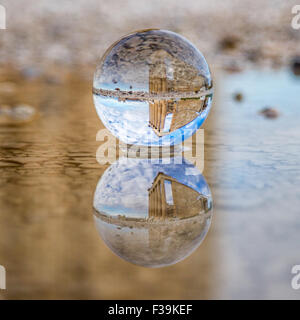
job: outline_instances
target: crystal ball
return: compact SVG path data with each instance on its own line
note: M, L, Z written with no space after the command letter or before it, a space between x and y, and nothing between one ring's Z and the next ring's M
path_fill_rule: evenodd
M155 29L137 31L123 37L108 48L97 67L94 75L93 94L96 111L105 127L116 137L125 143L146 146L170 146L180 143L194 134L207 118L212 103L212 80L208 65L203 55L193 44L183 37L170 31Z
M166 163L153 159L125 158L119 159L106 170L98 182L93 201L95 223L100 236L111 250L121 258L135 264L148 267L160 267L174 264L184 259L199 247L208 232L212 216L212 196L208 185L200 171L186 159L179 162L176 156Z

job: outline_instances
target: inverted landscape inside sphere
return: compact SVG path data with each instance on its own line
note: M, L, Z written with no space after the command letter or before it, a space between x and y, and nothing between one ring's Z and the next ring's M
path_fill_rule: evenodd
M112 45L106 52L96 69L93 88L96 110L104 125L117 137L124 142L129 144L152 145L170 145L177 144L189 137L200 127L207 117L211 105L212 95L212 83L209 68L201 52L187 40L181 36L169 31L159 30L145 30L128 35Z
M211 87L211 78L209 69L205 59L200 51L186 39L175 33L163 30L146 30L127 35L115 43L107 50L97 67L94 78L94 88L103 90L130 91L134 94L138 91L142 91L145 93L175 92L179 91L186 92L198 91L204 86L206 89Z

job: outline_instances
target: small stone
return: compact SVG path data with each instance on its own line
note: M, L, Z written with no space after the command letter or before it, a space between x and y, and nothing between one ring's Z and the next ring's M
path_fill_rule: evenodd
M16 125L25 123L29 122L33 120L37 113L35 109L29 105L21 104L16 106L12 106L4 105L0 106L0 125Z
M238 92L233 95L235 96L233 96L235 101L241 102L243 99L243 94L239 92Z
M300 56L296 56L298 57L294 57L292 60L291 65L292 72L295 74L293 75L300 76Z
M232 50L236 49L240 40L237 36L233 35L227 35L220 40L219 44L219 48L224 51L228 50Z
M263 109L260 112L258 112L266 118L270 119L274 119L278 117L279 116L279 112L275 109L273 108L267 107Z

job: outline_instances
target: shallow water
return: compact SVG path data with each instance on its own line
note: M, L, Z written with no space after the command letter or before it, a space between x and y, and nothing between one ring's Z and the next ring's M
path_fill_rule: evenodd
M218 161L206 162L217 170L217 178L214 182L214 195L216 206L216 236L221 242L219 248L221 249L220 258L222 279L218 296L228 298L300 298L300 293L291 288L291 267L299 263L300 225L299 193L300 181L300 140L299 121L300 117L299 100L300 78L295 77L286 70L281 71L252 71L228 76L220 84L220 99L218 107L217 128L213 136L209 137L208 145L218 151ZM259 114L260 109L268 106L278 109L279 115L278 119L266 119ZM236 92L242 92L245 99L240 103L232 103L232 95Z
M300 172L299 165L299 123L300 111L298 103L300 79L293 77L287 70L277 71L248 71L243 73L220 76L217 80L217 91L211 113L205 125L205 169L203 174L213 194L214 212L211 227L202 244L194 253L181 262L169 267L154 269L143 268L124 261L110 251L99 236L94 222L93 199L97 184L108 165L100 166L96 160L96 152L99 144L96 140L96 133L102 126L94 109L90 83L82 82L77 76L73 76L63 85L45 83L41 81L25 82L19 79L14 80L18 85L18 91L2 103L16 102L31 105L37 109L39 116L31 122L20 125L0 127L0 262L7 269L7 291L0 291L1 298L95 298L99 299L146 298L299 298L300 292L291 289L291 269L294 264L300 264L299 201ZM265 106L271 106L277 109L280 115L277 119L266 119L257 112ZM244 100L238 103L231 98L236 91L243 92Z

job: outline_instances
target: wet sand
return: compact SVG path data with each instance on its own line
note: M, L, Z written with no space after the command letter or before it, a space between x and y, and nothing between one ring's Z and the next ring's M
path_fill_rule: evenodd
M151 270L135 266L122 260L111 252L98 235L93 218L93 196L98 180L108 166L100 166L96 160L96 151L100 144L96 140L96 132L103 127L95 111L92 100L92 90L90 82L84 82L76 75L72 75L63 85L51 84L39 80L27 82L15 75L8 75L7 78L16 83L19 89L6 98L6 102L13 101L26 103L37 109L39 116L32 122L17 126L0 126L0 168L1 172L0 185L0 262L7 269L7 291L1 291L1 299L50 298L114 299L121 298L191 298L195 297L210 298L213 277L207 277L207 273L212 274L214 269L212 262L213 241L203 242L201 256L195 256L182 263L166 269ZM203 270L206 274L199 277L199 270Z
M290 287L292 265L299 263L298 249L299 165L298 124L299 112L295 101L299 87L299 79L284 71L251 71L239 74L219 76L212 111L205 125L205 166L204 175L213 193L214 209L211 227L202 245L187 259L173 266L154 270L135 266L119 258L108 249L97 233L93 218L93 197L97 182L109 165L100 166L96 160L96 152L99 144L96 140L96 132L103 127L93 107L91 83L80 80L78 75L70 75L63 85L37 80L29 82L12 73L5 78L15 83L18 89L5 96L6 102L25 103L34 107L40 115L30 122L22 125L0 126L0 230L0 263L7 269L7 291L1 291L1 299L49 298L118 299L155 298L159 299L256 298L297 298L297 292ZM266 119L259 114L259 110L267 104L275 106L281 114L277 120ZM243 92L244 101L240 102L233 101L233 95L238 91Z
M7 270L7 291L0 291L0 299L143 299L288 298L299 299L299 293L291 288L291 267L299 262L299 120L299 79L286 69L295 55L299 55L300 32L290 27L292 1L277 2L271 1L236 1L210 2L180 1L170 7L170 1L160 2L130 1L120 9L120 1L99 4L96 0L89 1L77 0L76 5L54 1L27 2L27 6L20 11L16 0L3 0L1 4L7 8L7 30L1 32L0 107L0 262ZM103 128L94 108L92 97L92 78L96 63L111 43L125 34L146 27L159 27L177 32L188 38L202 51L214 73L214 105L205 125L205 166L204 175L212 191L214 204L211 228L201 246L188 258L172 266L159 269L149 269L135 266L117 257L104 243L97 232L93 215L93 197L97 183L108 166L97 163L96 154L99 144L96 140L97 131ZM275 110L276 116L271 119L264 117L263 110ZM17 109L25 103L30 109Z

